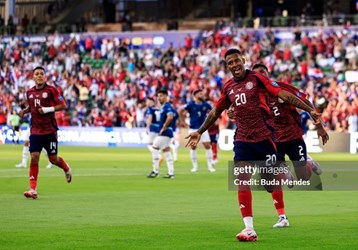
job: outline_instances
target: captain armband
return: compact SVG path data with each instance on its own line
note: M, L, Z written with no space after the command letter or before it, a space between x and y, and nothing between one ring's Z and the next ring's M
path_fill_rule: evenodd
M44 114L54 112L55 111L55 107L42 107L42 110Z

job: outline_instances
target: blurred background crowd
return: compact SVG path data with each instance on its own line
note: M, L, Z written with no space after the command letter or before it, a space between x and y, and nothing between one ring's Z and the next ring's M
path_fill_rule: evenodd
M295 85L308 94L309 99L322 114L324 122L329 130L344 132L358 131L358 79L354 74L357 70L358 40L358 30L348 22L339 29L324 30L316 26L316 32L309 34L299 26L289 29L285 34L290 33L294 41L289 43L284 39L279 39L274 28L266 28L264 32L259 33L252 29L248 30L239 23L243 20L236 17L236 22L220 20L210 29L202 30L195 36L187 35L185 39L164 49L159 47L137 48L128 44L114 35L106 38L95 35L83 36L71 34L70 39L65 40L58 33L48 36L45 41L29 42L20 36L12 36L6 40L0 38L0 125L8 124L13 110L18 111L24 107L25 93L34 83L32 79L32 69L39 64L45 66L48 84L56 86L66 100L68 107L67 111L55 113L59 126L92 126L141 127L145 126L145 101L147 97L153 97L158 89L165 88L169 90L171 103L177 108L191 100L192 91L199 88L204 90L208 100L214 104L218 99L223 85L231 76L224 65L223 56L227 49L233 47L239 48L245 56L247 69L256 63L264 63L270 69L272 78ZM232 126L225 116L222 120L222 127ZM347 77L347 71L353 72L353 79ZM52 8L64 8L61 4ZM68 1L59 1L65 6ZM29 122L26 117L22 122ZM56 12L51 9L51 15Z

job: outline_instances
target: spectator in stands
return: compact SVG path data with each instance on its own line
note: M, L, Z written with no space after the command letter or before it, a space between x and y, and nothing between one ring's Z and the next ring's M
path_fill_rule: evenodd
M28 26L30 22L30 21L26 13L25 13L22 19L21 18L22 33L24 34L28 34Z
M13 35L16 33L16 27L14 22L13 17L14 16L10 15L7 22L7 26L8 34Z
M198 36L198 45L186 46L185 40L178 43L184 46L176 49L172 44L168 49L152 48L135 49L123 39L95 36L80 37L74 36L62 41L59 36L49 36L46 42L28 43L15 39L10 39L0 52L2 63L0 70L0 99L5 110L11 110L12 101L21 106L23 93L31 86L29 71L35 66L44 61L49 81L57 84L62 92L70 114L78 119L68 119L69 114L61 114L62 124L80 124L93 126L96 117L100 111L103 117L108 116L114 126L140 126L141 117L138 109L139 103L147 97L151 97L162 87L168 89L173 105L177 108L190 99L190 91L201 87L209 100L216 102L222 87L229 75L222 63L222 56L230 45L240 47L248 61L247 66L261 62L268 65L274 77L300 87L309 94L312 101L323 112L323 116L329 128L346 131L354 127L355 118L358 114L356 97L358 93L357 83L346 83L344 76L346 70L355 68L357 64L356 47L354 40L354 34L340 30L308 35L300 30L291 30L295 41L291 48L286 42L275 39L270 29L262 33L247 31L241 32L230 26L221 25L217 31L203 31ZM339 116L338 121L334 116Z
M0 14L0 26L3 26L5 24L4 21L4 20Z

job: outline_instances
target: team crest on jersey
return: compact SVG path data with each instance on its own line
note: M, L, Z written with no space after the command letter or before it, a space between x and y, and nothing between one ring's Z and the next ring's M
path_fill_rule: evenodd
M43 92L45 93L42 93L42 98L47 98L48 97L48 93L47 92Z
M279 86L277 82L272 82L272 84L271 82L272 86L277 87Z
M33 94L32 93L29 97L29 98L33 98Z
M231 91L230 90L229 95L234 94L234 90L232 88Z
M249 90L253 88L253 82L247 82L245 86L245 88Z

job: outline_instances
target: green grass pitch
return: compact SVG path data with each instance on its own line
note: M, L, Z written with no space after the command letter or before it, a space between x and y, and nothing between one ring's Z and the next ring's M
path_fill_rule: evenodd
M270 195L265 192L257 191L253 193L253 203L255 226L260 241L243 243L236 240L235 235L244 228L237 202L237 192L228 191L227 162L233 157L231 152L220 151L220 160L216 173L209 173L206 168L203 150L199 150L200 173L190 174L191 166L188 149L180 149L179 161L175 163L176 179L147 179L146 175L151 169L151 154L145 149L104 148L84 147L60 147L59 155L63 156L72 166L74 176L71 184L66 183L63 172L59 168L45 169L46 163L42 158L38 186L39 200L25 199L22 194L28 187L28 169L17 169L13 166L21 160L22 145L0 145L0 249L169 249L334 249L357 249L358 211L358 191L289 191L284 193L287 215L291 223L291 228L277 229L271 228L277 219ZM311 154L316 160L345 160L358 161L358 155L331 154ZM161 174L166 173L166 166L164 162Z

